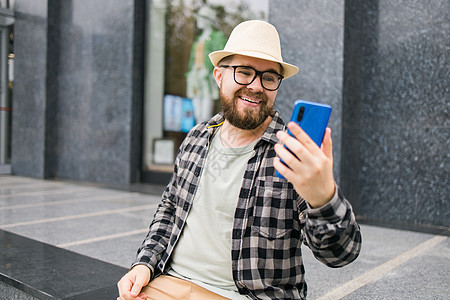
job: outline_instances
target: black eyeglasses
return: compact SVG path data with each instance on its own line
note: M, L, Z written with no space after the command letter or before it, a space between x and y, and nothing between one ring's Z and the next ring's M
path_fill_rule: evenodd
M230 67L234 69L234 79L237 84L244 85L248 85L252 83L258 75L260 76L261 84L263 88L270 91L274 91L278 89L284 77L277 73L269 71L263 71L263 72L255 70L253 67L247 66L240 66L222 65L218 67L226 68L230 68Z

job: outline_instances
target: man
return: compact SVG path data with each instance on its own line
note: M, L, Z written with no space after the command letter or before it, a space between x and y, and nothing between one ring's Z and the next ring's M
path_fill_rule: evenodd
M220 90L223 111L208 121L193 128L181 146L176 159L173 176L164 193L147 236L130 271L119 281L118 286L121 299L272 299L306 299L306 288L301 252L302 241L310 248L317 259L332 267L340 267L356 259L360 251L361 237L351 206L335 183L332 168L332 145L330 129L327 128L321 149L294 123L287 124L296 139L287 134L278 113L272 110L281 80L297 73L299 68L283 62L278 34L274 26L262 21L248 21L240 24L234 29L223 51L212 52L209 56L215 68L213 73ZM275 176L277 169L285 179ZM295 155L289 152L283 145L287 146Z

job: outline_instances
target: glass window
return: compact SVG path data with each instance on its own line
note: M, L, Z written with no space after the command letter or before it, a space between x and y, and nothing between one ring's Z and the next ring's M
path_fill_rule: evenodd
M9 20L5 21L4 17L0 16L0 20L4 22L0 26L0 91L7 91L0 94L0 174L9 174L11 169L10 165L11 157L11 125L12 120L11 116L12 112L12 104L13 76L14 58L13 35L13 25L5 27L4 24L8 25L12 22Z
M207 120L220 111L219 91L212 74L213 67L207 55L213 51L223 49L229 35L234 27L244 20L253 19L267 20L269 0L240 0L230 1L208 0L148 0L147 10L146 37L144 118L143 181L165 184L170 176L176 152L189 130L196 124Z

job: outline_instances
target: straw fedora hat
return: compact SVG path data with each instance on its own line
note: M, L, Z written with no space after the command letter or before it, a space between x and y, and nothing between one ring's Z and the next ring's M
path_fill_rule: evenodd
M218 62L225 57L236 54L272 61L281 64L283 68L282 75L286 78L293 76L299 71L298 67L284 62L281 55L281 47L278 32L274 26L264 21L256 20L252 20L242 22L234 28L223 50L215 51L209 54L209 57L213 65L217 66Z

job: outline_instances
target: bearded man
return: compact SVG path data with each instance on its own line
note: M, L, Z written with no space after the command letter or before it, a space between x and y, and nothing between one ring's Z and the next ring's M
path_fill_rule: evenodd
M306 244L318 260L331 267L342 267L358 257L361 245L360 230L351 207L333 178L332 140L328 127L320 149L299 126L292 122L287 125L295 138L286 133L284 123L273 107L282 80L295 75L299 68L283 61L278 33L274 26L266 22L254 20L241 23L232 32L224 50L212 52L209 57L215 67L213 73L220 90L222 112L191 130L181 146L177 155L172 178L164 193L147 235L130 270L118 283L120 299L306 299L306 287L301 250L302 243ZM276 177L276 169L284 178Z

